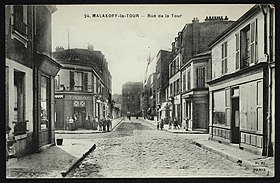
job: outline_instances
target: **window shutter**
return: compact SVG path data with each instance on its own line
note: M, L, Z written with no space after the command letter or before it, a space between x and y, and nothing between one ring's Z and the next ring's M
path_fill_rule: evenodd
M74 90L74 84L75 86L74 77L74 72L72 71L70 71L70 90Z
M237 33L236 36L236 69L239 69L240 67L240 40L239 33Z
M255 35L256 37L255 33L256 27L255 28L256 24L256 23L255 20L252 24L251 22L250 28L251 26L251 30L250 35L251 33L250 39L251 37L250 44L251 53L250 58L251 56L250 60L250 64L254 63L255 61Z
M84 73L83 76L84 74L84 85L83 86L85 91L89 90L88 89L88 73Z

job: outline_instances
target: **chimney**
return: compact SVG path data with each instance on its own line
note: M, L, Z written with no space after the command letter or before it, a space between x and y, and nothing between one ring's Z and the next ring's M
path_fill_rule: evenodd
M198 17L194 17L196 18L193 18L192 23L199 23L199 21Z
M93 45L89 44L88 46L88 50L93 51L94 49Z
M63 46L56 46L55 51L58 52L64 51L64 50Z

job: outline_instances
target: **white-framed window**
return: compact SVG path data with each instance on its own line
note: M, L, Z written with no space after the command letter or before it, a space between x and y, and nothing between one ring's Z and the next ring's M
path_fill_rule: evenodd
M26 48L27 46L28 39L28 35L27 16L27 6L25 5L12 5L11 8L11 36L13 40L14 38L18 40L25 45Z
M224 42L222 45L222 62L221 60L222 64L222 75L226 74L228 72L227 57L228 53L227 52L227 42Z

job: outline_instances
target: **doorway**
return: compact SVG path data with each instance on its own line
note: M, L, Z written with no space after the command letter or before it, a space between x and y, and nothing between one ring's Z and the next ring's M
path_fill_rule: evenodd
M239 101L239 97L232 97L231 101L232 105L232 112L231 117L232 115L231 122L231 142L234 143L239 144L240 142L240 117Z
M74 113L77 118L77 127L80 128L84 128L87 126L85 125L86 119L86 107L74 107Z

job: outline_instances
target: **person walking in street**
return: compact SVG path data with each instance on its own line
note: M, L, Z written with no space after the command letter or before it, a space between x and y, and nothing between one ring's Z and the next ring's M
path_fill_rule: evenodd
M164 126L164 122L161 118L160 125L160 129L162 130Z
M157 130L159 130L160 122L159 120L157 123Z
M109 114L106 119L107 132L111 131L110 130L110 121Z

